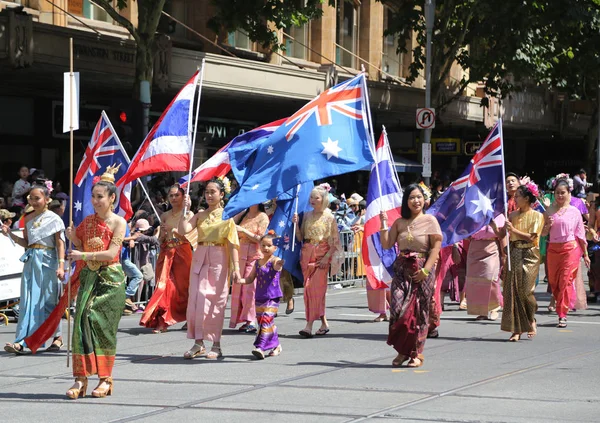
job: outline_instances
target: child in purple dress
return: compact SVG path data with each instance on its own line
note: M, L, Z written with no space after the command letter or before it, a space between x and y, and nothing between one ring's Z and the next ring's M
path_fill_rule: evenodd
M258 259L248 278L240 280L240 283L251 284L257 278L255 298L256 316L259 327L254 344L255 348L251 353L259 359L264 359L266 351L270 350L267 356L276 356L280 354L282 350L279 340L276 327L274 324L274 319L277 313L280 300L283 295L279 283L280 275L284 261L272 255L278 249L274 242L277 237L272 230L261 238L260 247L263 257Z

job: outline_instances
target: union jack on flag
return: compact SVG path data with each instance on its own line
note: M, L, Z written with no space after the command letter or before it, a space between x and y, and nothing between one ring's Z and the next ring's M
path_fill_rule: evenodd
M103 111L84 153L81 163L74 179L73 192L73 221L76 226L87 216L94 213L91 201L91 193L94 177L102 175L108 166L120 166L115 176L115 181L126 173L129 163L129 159L105 112ZM117 193L117 200L115 206L115 212L121 214L118 206L129 202L129 197L120 188Z
M363 114L360 101L363 95L363 86L362 82L358 77L344 82L326 91L312 100L287 119L285 126L293 125L286 134L286 138L289 142L294 135L305 123L312 115L315 115L317 126L331 125L333 121L332 111L353 119L362 120Z
M427 213L435 216L440 224L443 235L443 247L453 244L471 235L487 225L492 218L504 212L506 199L504 177L502 124L500 119L473 158L459 179L453 182L440 198L431 206Z

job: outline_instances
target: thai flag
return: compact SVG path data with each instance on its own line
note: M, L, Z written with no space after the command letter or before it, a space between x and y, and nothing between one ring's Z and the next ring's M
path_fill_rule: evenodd
M264 125L239 135L223 147L213 156L193 171L191 176L191 182L207 181L214 177L222 177L228 174L232 169L229 157L229 148L233 146L237 148L245 148L247 156L246 162L250 161L250 157L257 147L269 137L287 119L282 119L277 121ZM178 181L184 188L187 184L189 178L187 174ZM236 178L244 175L245 168L234 171Z
M385 210L390 225L401 216L402 190L393 164L393 160L385 130L384 130L376 147L375 162L372 166L368 187L367 198L367 209L365 218L364 235L362 249L363 260L366 266L368 282L373 289L386 288L391 281L393 272L392 267L397 255L396 245L389 249L382 249L379 230L381 225L380 218L380 212ZM379 169L379 179L376 172L375 166ZM381 191L379 186L381 180Z
M73 190L73 202L74 206L73 221L76 227L86 216L95 213L91 202L91 192L94 182L94 178L101 176L108 166L120 166L114 179L118 179L126 173L129 163L129 158L122 145L105 112L103 111L84 153L82 160L74 179ZM124 215L124 209L131 209L130 199L129 195L132 183L128 183L123 190L119 187L117 194L118 201L115 205L115 214Z
M117 186L122 187L138 178L160 172L177 171L188 171L190 167L192 140L192 115L195 97L200 73L196 72L165 110L159 119L147 135L140 148L133 158L125 175L118 180ZM130 206L129 209L125 209L125 218L129 219L134 213Z

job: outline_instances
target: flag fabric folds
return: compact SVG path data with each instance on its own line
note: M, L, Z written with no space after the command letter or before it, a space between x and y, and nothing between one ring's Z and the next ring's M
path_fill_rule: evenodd
M102 111L101 116L94 130L74 179L73 194L73 220L75 227L87 216L94 213L91 198L91 192L95 177L102 176L108 166L120 166L115 176L116 181L125 174L129 165L129 159L105 112ZM131 183L127 183L128 191L119 188L117 194L117 201L115 205L115 213L123 215L123 210L131 207L129 196Z
M196 95L198 80L201 75L197 71L181 90L165 110L148 134L134 157L128 170L117 182L118 187L122 187L138 178L160 172L175 171L189 171L191 158L190 154L192 146L192 129L194 100ZM124 208L126 220L133 215L133 210Z
M502 125L500 120L492 130L459 179L453 182L440 198L426 212L435 216L440 224L443 235L443 247L451 245L473 234L488 224L491 219L505 211L505 189L502 147L503 149Z
M365 263L368 283L374 289L381 289L389 286L393 276L393 264L397 256L396 246L389 249L382 249L379 230L381 226L380 217L380 212L385 211L390 225L401 216L402 190L395 170L386 132L383 131L376 148L375 159L375 164L373 164L369 180L367 194L367 208L365 217L364 234L362 246L362 256ZM379 171L379 179L375 169L376 165ZM378 180L381 180L381 191L379 185Z
M232 146L228 149L230 161L236 178L240 184L240 189L231 199L225 209L224 218L229 218L252 205L272 199L302 183L361 169L373 162L369 146L369 126L365 93L366 85L364 73L337 85L322 93L291 116L264 142L249 154L246 148ZM241 177L235 170L246 169Z
M252 154L260 144L266 140L286 119L282 119L259 127L239 135L223 147L213 156L193 171L191 175L191 182L207 181L214 177L222 177L228 174L232 170L229 158L229 148L235 146L240 151L245 151L246 157L245 163L249 161ZM242 181L246 168L235 169L236 180ZM178 181L184 188L189 178L187 174ZM237 165L243 165L241 154Z
M298 279L303 280L302 273L299 264L302 243L298 242L293 236L293 226L292 219L295 212L296 200L298 203L298 213L300 216L306 211L310 209L309 201L311 192L314 186L313 182L308 182L300 185L300 188L296 187L279 196L276 203L277 207L271 219L268 229L272 229L280 237L276 243L278 249L274 255L285 260L284 268ZM292 251L292 244L294 244L294 251ZM297 231L301 230L298 226Z

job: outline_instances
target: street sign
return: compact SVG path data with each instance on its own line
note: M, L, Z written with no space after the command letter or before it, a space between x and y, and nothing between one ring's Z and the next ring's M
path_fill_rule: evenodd
M422 146L422 163L423 165L422 176L426 178L431 177L432 173L431 158L431 144L429 143L423 143Z
M435 128L435 108L418 108L416 114L416 129L431 129Z
M469 142L465 142L464 149L465 154L471 156L475 155L477 151L481 146L484 143L480 141L467 141Z

